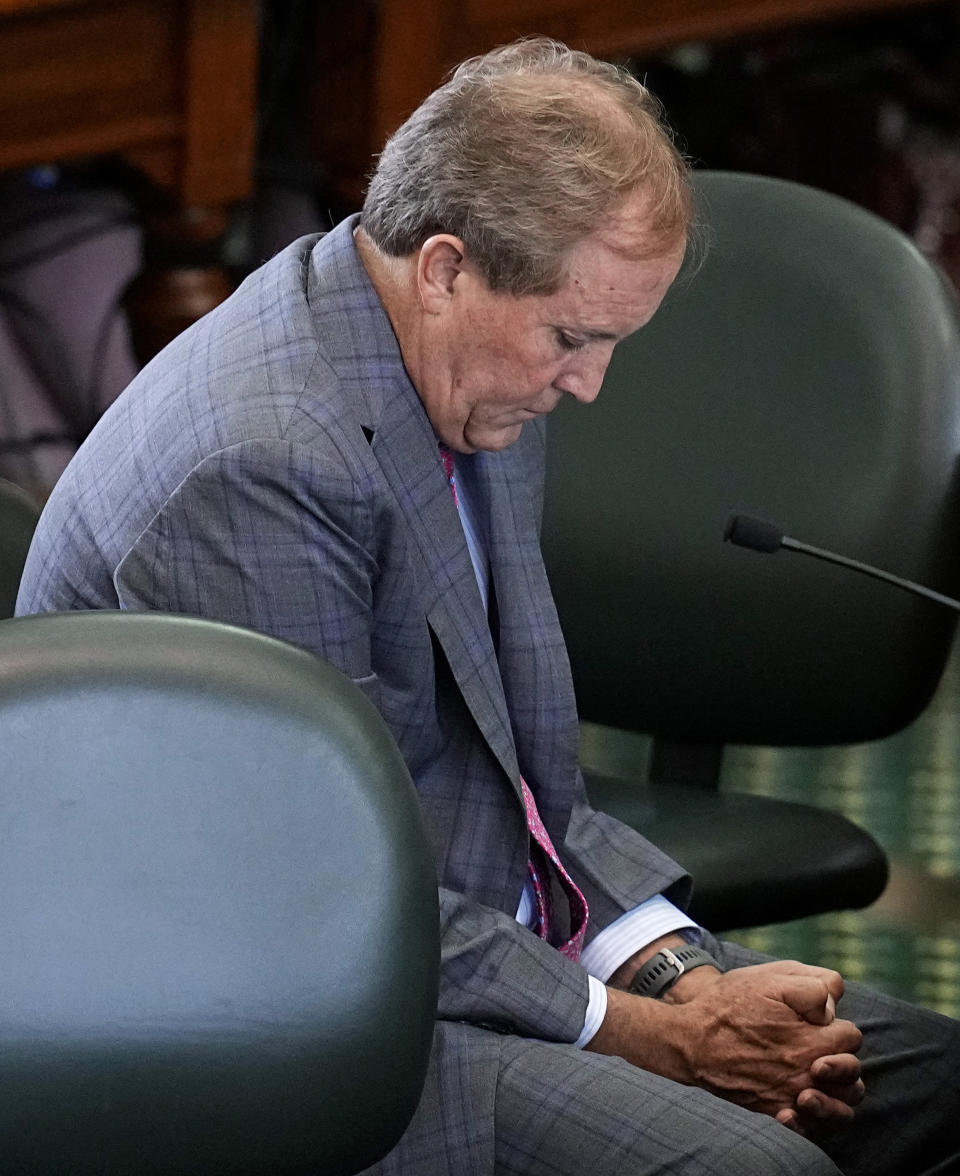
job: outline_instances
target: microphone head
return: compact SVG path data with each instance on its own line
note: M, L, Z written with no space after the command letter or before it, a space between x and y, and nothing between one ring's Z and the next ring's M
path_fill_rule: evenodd
M784 537L782 532L774 525L754 517L734 514L729 517L724 532L723 539L736 545L749 548L764 553L774 553L780 549Z

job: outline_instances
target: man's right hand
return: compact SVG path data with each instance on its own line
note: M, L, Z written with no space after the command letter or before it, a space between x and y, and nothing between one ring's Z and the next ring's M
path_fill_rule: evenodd
M761 964L722 973L705 966L682 975L664 1000L652 1000L609 987L607 1016L587 1049L621 1056L638 1066L687 1085L697 1086L750 1109L776 1117L785 1125L804 1132L813 1121L834 1122L847 1120L864 1092L855 1055L862 1037L853 1023L835 1018L835 1006L843 992L843 980L836 972L788 961Z

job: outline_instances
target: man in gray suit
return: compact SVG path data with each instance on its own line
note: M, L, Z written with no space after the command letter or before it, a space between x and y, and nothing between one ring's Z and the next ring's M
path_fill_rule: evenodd
M588 807L576 761L578 729L568 665L538 546L545 416L564 395L592 402L615 343L650 319L680 267L692 217L687 173L646 90L622 71L538 39L468 62L416 112L384 149L363 210L327 235L298 240L150 363L101 421L55 489L40 524L21 588L19 612L99 608L164 609L243 623L316 650L356 680L390 724L417 785L438 862L443 940L441 992L432 1062L422 1102L403 1140L377 1170L413 1173L796 1173L956 1171L957 1025L844 983L833 971L760 959L695 927L683 909L691 884L681 869L635 832Z

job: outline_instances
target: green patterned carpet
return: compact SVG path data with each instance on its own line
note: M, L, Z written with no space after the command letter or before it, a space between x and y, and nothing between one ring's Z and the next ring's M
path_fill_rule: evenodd
M866 911L837 913L759 929L731 933L729 937L775 955L833 966L849 979L865 980L882 989L956 1017L960 1016L960 657L955 652L931 706L910 728L884 741L835 749L730 748L725 755L725 771L736 772L739 787L751 792L835 808L868 829L887 850L892 864L892 878L883 897ZM646 741L584 724L581 756L586 766L614 771L628 760L636 763Z

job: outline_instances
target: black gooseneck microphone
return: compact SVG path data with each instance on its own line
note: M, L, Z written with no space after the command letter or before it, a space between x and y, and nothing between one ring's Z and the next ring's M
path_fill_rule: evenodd
M897 576L862 562L802 542L785 535L773 524L750 516L733 514L728 519L723 536L724 541L765 553L775 553L781 548L795 551L860 572L943 605L960 612L960 602L917 583Z

